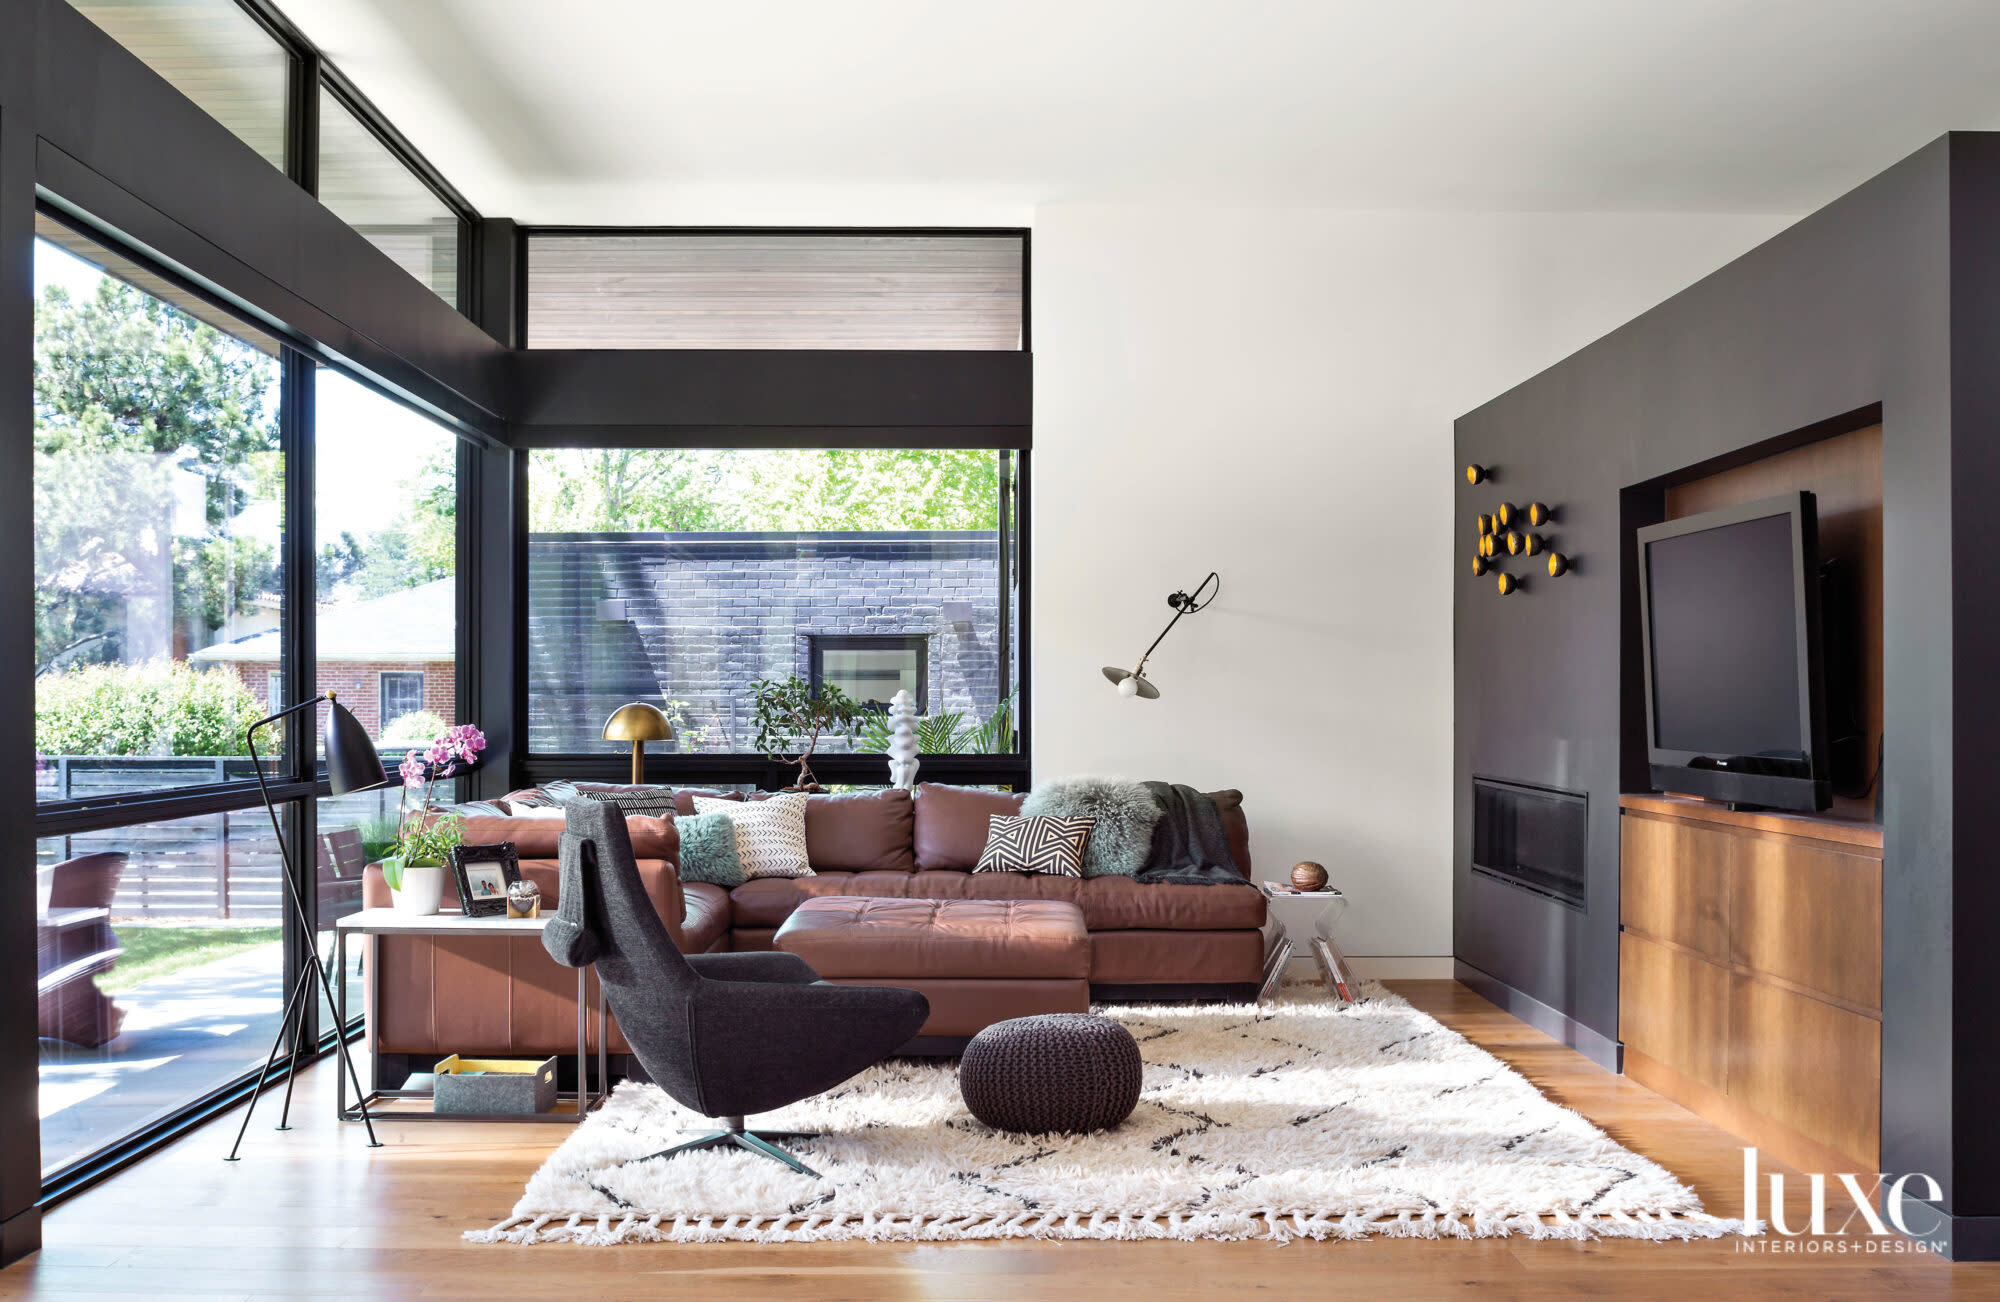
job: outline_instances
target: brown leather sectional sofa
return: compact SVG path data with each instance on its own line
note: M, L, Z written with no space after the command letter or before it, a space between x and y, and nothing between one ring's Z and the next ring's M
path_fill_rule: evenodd
M1125 877L1078 878L971 871L986 840L988 815L1017 812L1023 796L922 783L914 794L897 790L811 797L805 826L813 877L754 879L731 890L678 878L678 837L672 819L627 817L641 874L675 940L687 953L770 949L777 929L802 900L813 896L1066 901L1080 909L1089 935L1089 982L1096 997L1238 995L1261 978L1265 908L1261 892L1208 885L1142 884ZM454 1053L528 1055L575 1052L574 973L553 963L535 938L380 937L368 970L367 1015L371 1047L390 1061ZM468 844L515 843L523 875L537 882L546 908L556 902L559 818L471 817L463 830ZM1239 868L1249 876L1248 830L1236 792L1215 793ZM377 867L367 869L363 905L383 908L392 901ZM607 1048L615 1054L627 1051L614 1021ZM682 813L692 813L692 792L677 797ZM458 908L448 889L445 910Z

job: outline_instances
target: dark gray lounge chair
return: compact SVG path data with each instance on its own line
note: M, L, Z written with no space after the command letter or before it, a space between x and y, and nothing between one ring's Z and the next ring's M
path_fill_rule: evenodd
M609 803L577 801L566 804L557 910L544 932L544 946L557 961L572 968L595 962L602 993L640 1064L673 1099L721 1122L724 1129L637 1161L711 1147L735 1145L780 1161L807 1175L818 1175L773 1141L816 1137L802 1132L755 1132L745 1129L744 1116L776 1109L826 1090L874 1064L914 1037L930 1014L926 997L908 988L828 985L800 957L780 952L681 955L643 888L621 809Z

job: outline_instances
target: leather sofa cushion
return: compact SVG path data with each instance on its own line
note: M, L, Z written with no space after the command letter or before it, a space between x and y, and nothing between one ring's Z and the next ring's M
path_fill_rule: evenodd
M920 782L916 790L913 840L915 867L920 871L953 870L970 873L986 843L990 814L1018 815L1024 794L995 792Z
M846 880L852 874L834 873L801 878L756 878L730 889L731 925L735 928L776 927L784 921L805 897L802 886L810 882L832 883ZM824 889L819 894L839 894L838 889ZM893 875L908 878L907 872Z
M802 957L822 978L877 978L894 985L896 978L932 977L988 980L1086 978L1089 971L1089 937L1080 912L1073 905L1052 901L955 900L825 897L804 902L776 933L776 947Z
M469 845L491 845L512 841L521 860L559 857L559 841L566 823L560 818L518 818L472 817L463 820L463 840ZM635 859L679 861L679 837L672 819L630 815L626 820Z
M685 901L685 916L682 926L683 953L708 952L728 936L732 914L730 897L723 888L710 883L690 882L682 885Z
M808 859L815 871L913 871L915 864L912 848L914 807L910 793L896 788L882 791L833 795L815 794L808 799L805 823Z
M1167 884L1142 884L1120 876L1080 879L1051 874L930 872L912 874L866 873L796 879L793 883L802 898L837 896L955 900L1054 900L1078 906L1089 931L1133 929L1208 930L1256 929L1263 925L1266 913L1264 895L1250 886Z
M1261 982L1265 942L1260 932L1243 930L1213 931L1120 930L1092 932L1092 983L1107 985L1243 984L1253 986Z

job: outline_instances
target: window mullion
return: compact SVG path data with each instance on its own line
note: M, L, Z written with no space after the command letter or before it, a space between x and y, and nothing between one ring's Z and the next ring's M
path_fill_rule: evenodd
M316 695L315 403L316 365L302 354L287 348L281 357L280 434L284 472L284 526L281 538L282 609L281 705L290 705ZM316 800L304 799L290 803L290 817L281 823L292 870L291 885L304 907L305 926L289 908L284 915L286 989L294 984L314 944L317 925ZM295 781L311 780L317 772L317 709L286 721L285 765L288 775ZM315 1000L305 1017L294 1053L303 1052L318 1043L320 1009Z

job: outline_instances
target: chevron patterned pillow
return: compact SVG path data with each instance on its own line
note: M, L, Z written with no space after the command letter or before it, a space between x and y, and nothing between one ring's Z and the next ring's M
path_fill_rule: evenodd
M1097 820L1079 817L989 815L989 837L973 871L1008 871L1081 877L1085 845Z
M745 802L709 797L693 797L697 815L720 813L728 816L734 826L738 856L746 878L775 877L802 877L815 875L809 864L804 820L809 797L804 793L780 793L761 801Z

